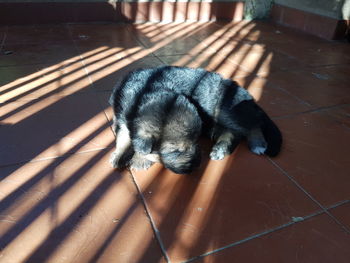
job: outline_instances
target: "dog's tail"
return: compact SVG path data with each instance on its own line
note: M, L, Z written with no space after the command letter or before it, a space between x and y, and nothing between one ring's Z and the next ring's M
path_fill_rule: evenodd
M263 109L258 106L260 111L261 111L262 122L260 127L267 143L267 148L264 153L269 156L272 157L276 156L280 152L282 145L282 141L283 141L281 132L277 126L270 118Z

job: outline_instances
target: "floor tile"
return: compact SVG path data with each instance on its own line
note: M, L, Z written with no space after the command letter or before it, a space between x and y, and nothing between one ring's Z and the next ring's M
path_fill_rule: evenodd
M10 100L27 100L36 99L43 96L63 96L82 91L91 91L90 83L80 59L75 61L63 62L52 65L42 64L18 66L6 67L2 67L0 71L0 102L4 102Z
M203 27L202 27L193 34L192 33L192 37L196 38L197 40L201 41L205 40L214 36L222 36L227 31L226 27L223 27L214 22L206 22Z
M123 78L131 71L136 69L152 67L159 66L163 64L158 58L152 56L144 57L139 57L137 55L128 57L120 58L116 58L112 61L102 60L96 63L92 63L86 67L93 82L93 85L96 90L101 91L112 90L116 85L120 83Z
M2 140L0 155L0 165L4 165L50 157L60 156L64 154L104 148L112 145L114 140L114 136L111 130L107 119L102 109L95 96L90 93L82 93L59 98L46 98L29 101L18 101L6 103L2 105L1 128L0 133Z
M174 40L183 37L195 34L198 31L202 28L206 27L206 23L144 23L146 24L133 25L129 28L131 32L135 34L135 35L143 45L149 48L156 47L158 50L159 46L163 46L170 43Z
M122 24L90 24L86 25L82 24L82 25L76 24L78 25L69 25L69 30L71 31L72 39L77 41L86 42L103 42L106 44L118 44L122 46L138 46L139 44L137 40L128 30L126 25Z
M4 40L5 40L4 38L6 34L7 30L7 26L0 26L0 45L1 47L3 43L4 45Z
M222 39L218 38L213 40L207 41L202 42L210 48L210 49L215 50L215 54L218 54L236 64L240 66L247 71L257 74L261 76L268 76L269 73L273 71L282 70L298 69L304 65L294 58L279 52L272 49L267 45L258 44L250 43L245 43L241 41L226 39Z
M227 55L230 60L234 63L239 65L246 70L260 76L269 76L270 73L274 71L284 70L299 69L302 65L299 61L295 59L278 52L266 48L264 51L254 51L250 52L249 50L241 52L231 53Z
M154 56L151 51L150 51L145 48L140 44L135 45L131 43L130 44L120 43L112 43L97 41L99 42L85 41L80 41L75 43L76 44L80 53L80 55L83 59L86 66L93 66L97 64L101 69L119 62L123 59L132 59L134 60L143 58L149 56Z
M147 171L134 172L135 178L143 193L150 211L172 262L177 262L185 260L255 234L291 221L293 217L303 216L317 211L318 207L310 200L283 175L274 168L266 158L257 156L249 152L245 145L241 145L235 154L220 161L209 161L206 156L202 163L201 169L192 175L177 175L170 172L159 165L154 165Z
M236 22L229 22L231 23L223 22L215 22L220 26L220 30L210 35L217 37L221 39L229 40L242 41L242 42L247 41L257 41L261 35L261 31L258 27L259 24L255 21L240 21ZM272 31L271 27L269 31ZM208 36L205 37L208 38Z
M300 100L282 89L277 88L272 85L268 79L264 78L257 77L251 76L239 78L235 80L250 93L261 107L267 112L270 117L274 117L281 116L303 112L311 109L311 107L306 103Z
M2 67L0 73L0 79L1 93L5 90L4 86L6 85L10 85L12 83L21 83L28 79L32 79L31 75L42 70L45 70L48 65L46 64L38 64L34 65L20 66Z
M110 104L109 105L109 100L112 92L110 91L101 91L103 92L98 92L96 93L102 106L109 121L112 125L113 120L113 116L114 116L113 110Z
M8 55L2 55L2 59L0 61L0 66L16 66L23 65L42 64L46 64L50 63L53 64L60 63L64 61L75 60L79 58L76 48L74 46L73 42L55 42L51 43L47 43L43 45L39 43L35 44L9 44L4 46L4 50L11 51L12 53Z
M96 262L110 262L117 259L123 262L158 262L162 257L160 249L154 237L150 223L145 213L144 208L137 195L137 191L127 171L120 173L110 167L108 160L111 151L97 151L89 153L78 154L55 159L0 168L1 180L1 199L0 244L2 248L1 255L3 262Z
M222 38L219 36L214 36L201 41L209 48L222 55L226 57L232 56L232 55L237 53L242 54L248 54L252 52L255 52L260 53L265 51L266 47L262 45L257 45L253 43L247 43L243 41L233 40L229 38Z
M341 43L327 41L301 32L293 29L260 21L250 21L252 22L223 24L221 28L226 29L219 37L223 40L232 40L239 41L243 43L247 43L265 46L272 50L277 51L295 59L303 65L313 66L335 64L349 63L350 56L349 53L349 44Z
M278 45L277 50L282 52L297 59L302 62L310 66L328 65L335 64L341 64L350 63L350 53L349 55L350 48L348 44L342 43L338 43L322 42L318 44L310 43L310 46L305 46L295 41L292 45L288 44L282 45L283 44Z
M314 108L333 105L350 102L350 95L348 91L348 84L335 74L337 66L333 68L319 68L290 71L271 72L267 77L270 80L271 84L279 88L285 89L286 91L308 103Z
M350 186L350 182L348 172L350 168L350 164L348 158L350 151L348 146L350 138L350 130L323 112L314 112L276 120L277 125L279 126L284 136L284 145L280 155L276 157L273 161L283 169L291 176L309 193L324 206L329 206L344 200L350 199L350 194L348 190Z
M320 79L335 81L335 80L340 82L343 83L347 83L349 78L350 65L329 65L331 66L326 66L314 68L311 69L313 75Z
M325 110L324 112L333 118L341 125L348 129L350 129L350 105L346 105L342 106L336 107L329 109Z
M199 67L204 68L209 71L217 72L226 78L236 79L239 78L246 77L251 74L237 65L231 62L224 57L218 54L212 53L207 52L205 48L203 49L197 49L191 54L180 55L168 56L158 56L165 64L169 65L190 67L195 68Z
M279 51L294 58L307 65L312 66L348 63L350 58L348 54L349 50L349 46L347 44L340 42L332 42L289 28L281 26L271 26L271 24L262 22L256 22L254 26L254 33L242 40L247 40L247 38L257 44L265 45L272 49Z
M234 40L235 35L239 30L239 32L244 31L244 28L248 27L249 22L245 21L240 21L238 22L216 22L212 23L208 22L205 27L198 31L193 35L196 38L201 41L206 41L218 39L229 39Z
M197 260L192 262L203 262L207 263L222 262L230 262L234 261L241 262L265 262L276 263L281 262L292 263L299 262L303 263L320 262L332 262L347 263L350 256L350 252L348 248L350 245L350 240L347 234L336 224L330 218L325 215L321 215L314 218L309 219L304 222L298 223L283 229L247 242L234 247L229 248Z
M215 22L221 26L222 30L221 38L234 40L242 42L259 44L266 45L270 46L272 48L276 45L283 43L293 43L297 36L301 41L305 40L299 37L300 33L296 33L296 31L280 25L265 22L261 21L248 21L244 20L244 21L226 23L224 22Z
M136 27L133 31L137 31L137 35L140 40L146 47L150 51L154 53L155 55L160 56L176 55L191 54L198 49L206 49L207 47L198 41L193 35L197 32L206 27L206 23L172 23L170 24L161 24L151 29L146 26L140 27Z
M6 44L32 44L37 43L41 44L50 42L69 41L71 42L71 38L68 29L66 25L28 25L24 26L22 25L20 26L9 26L7 31Z
M340 222L341 223L350 230L350 204L348 201L348 203L341 205L333 209L330 209L329 212L337 218Z
M304 33L298 30L281 25L273 23L266 21L250 21L241 35L242 30L238 30L240 34L235 38L241 41L251 41L257 44L261 44L266 45L273 49L277 48L281 46L289 46L287 45L298 47L310 47L318 45L325 44L329 43L329 41ZM229 30L232 31L237 28L234 28Z
M178 32L185 28L185 25L182 23L142 23L140 24L132 24L127 28L146 46L150 46L155 42L161 40L170 36L170 35Z
M153 51L156 56L178 55L180 55L190 53L194 51L195 49L200 48L201 44L195 39L190 37L186 37L184 38L180 37L161 47Z

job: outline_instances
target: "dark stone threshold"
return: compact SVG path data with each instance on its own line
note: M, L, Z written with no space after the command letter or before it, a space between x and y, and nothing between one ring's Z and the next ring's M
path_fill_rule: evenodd
M101 2L79 3L54 3L50 2L44 3L0 3L0 24L5 25L39 24L60 23L100 22L133 22L186 21L197 21L234 20L239 21L243 19L243 12L244 2L153 2L128 2L106 3Z

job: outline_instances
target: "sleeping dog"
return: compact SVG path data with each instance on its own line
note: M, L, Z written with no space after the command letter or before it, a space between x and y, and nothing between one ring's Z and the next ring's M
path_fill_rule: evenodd
M155 90L150 87L141 94L129 94L136 85L128 86L127 82L114 90L111 101L114 109L115 115L113 127L117 135L116 146L116 150L112 155L111 162L114 167L122 168L128 165L132 168L137 169L147 169L155 162L162 162L166 168L180 174L189 173L200 164L200 153L197 142L201 132L202 123L198 113L194 105L184 96L168 90Z
M212 160L219 160L232 153L235 148L243 138L247 139L250 150L257 154L265 154L269 156L276 156L280 151L282 143L282 136L280 130L262 109L256 103L250 94L235 82L229 79L225 79L218 74L201 69L195 69L183 67L167 66L137 70L128 74L121 84L114 90L110 101L114 109L117 121L121 121L120 125L115 122L119 144L117 142L117 151L113 154L120 160L125 159L117 155L122 152L126 156L131 156L125 150L131 145L131 141L125 140L124 135L134 131L129 121L137 117L137 107L145 93L157 91L170 91L178 95L186 96L196 107L203 122L203 131L213 139L214 143L210 155ZM148 147L148 151L143 152L140 148L136 151L145 154L153 147ZM163 160L165 167L167 161ZM137 150L137 139L135 145Z

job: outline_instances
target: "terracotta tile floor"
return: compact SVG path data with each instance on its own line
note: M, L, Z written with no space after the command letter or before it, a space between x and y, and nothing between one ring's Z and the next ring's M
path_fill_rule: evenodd
M136 25L102 24L26 26L1 27L1 49L13 53L0 56L0 262L84 262L262 262L349 263L350 256L350 45L342 42L329 42L264 22L238 22L229 24L217 23L140 24ZM118 171L111 168L108 161L115 139L110 127L112 112L107 101L113 87L129 71L138 67L157 66L163 64L202 67L236 80L247 89L275 120L284 134L285 142L281 154L274 159L253 155L243 142L232 155L221 161L208 160L210 143L203 138L203 163L193 175L175 175L158 164L145 171Z

